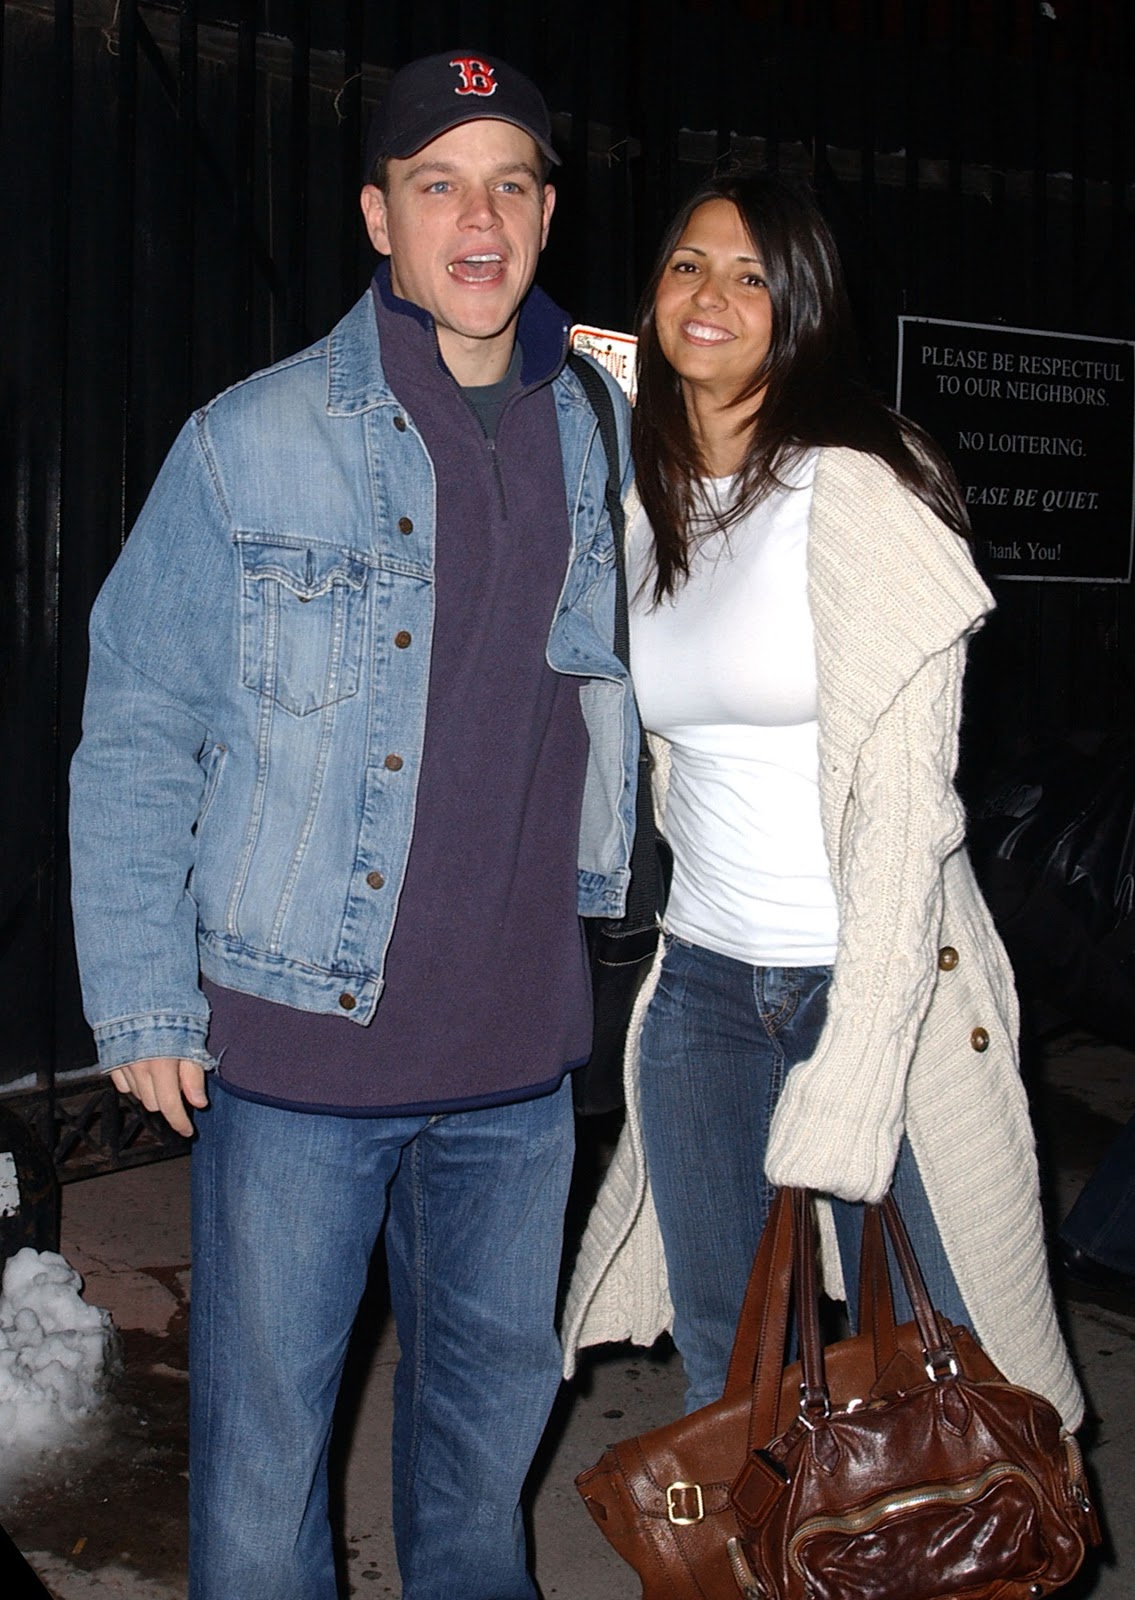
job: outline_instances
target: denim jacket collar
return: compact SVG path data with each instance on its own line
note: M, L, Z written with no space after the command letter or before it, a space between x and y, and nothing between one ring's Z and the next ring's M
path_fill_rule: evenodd
M398 403L386 379L382 363L373 306L370 295L364 294L329 334L327 340L327 411L330 416L350 416L359 415L385 405L394 405Z

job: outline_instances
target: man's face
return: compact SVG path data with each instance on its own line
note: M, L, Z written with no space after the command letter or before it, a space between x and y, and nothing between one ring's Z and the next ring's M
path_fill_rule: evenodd
M394 293L430 312L435 322L442 357L459 382L489 382L502 375L511 353L519 307L532 282L554 208L554 190L541 183L539 150L530 135L508 122L480 118L448 130L409 158L389 160L386 191L367 184L362 191L362 205L370 238L376 249L390 257Z

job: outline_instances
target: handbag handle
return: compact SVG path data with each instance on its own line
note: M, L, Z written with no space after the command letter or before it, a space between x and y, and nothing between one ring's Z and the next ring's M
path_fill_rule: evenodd
M823 1347L819 1321L814 1206L811 1191L793 1190L793 1213L795 1240L793 1285L795 1296L797 1327L801 1350L802 1381L799 1412L805 1420L829 1415L830 1401L825 1377Z
M794 1217L797 1232L794 1276L802 1371L800 1414L806 1424L829 1414L830 1400L824 1372L824 1350L820 1332L816 1291L815 1228L811 1193L795 1190ZM889 1236L899 1270L911 1303L928 1375L933 1379L958 1374L959 1367L951 1336L932 1304L903 1220L892 1194L887 1193L879 1208ZM874 1319L879 1309L877 1298L861 1307L861 1330L875 1335ZM878 1336L873 1338L876 1364L882 1355Z
M860 1325L871 1332L873 1339L873 1360L876 1373L883 1372L899 1351L893 1296L886 1256L881 1210L878 1205L865 1205L861 1245L859 1287Z
M894 1195L889 1191L881 1203L880 1208L919 1331L924 1356L929 1367L936 1373L941 1369L957 1370L956 1354L946 1321L933 1305Z
M773 1434L760 1435L761 1419L768 1415L775 1416L779 1401L783 1356L786 1344L793 1269L792 1255L794 1234L791 1190L781 1188L776 1193L756 1252L738 1322L723 1397L730 1400L751 1394L749 1449L763 1446Z
M807 1419L825 1414L829 1406L818 1312L816 1234L812 1192L785 1188L777 1191L753 1264L738 1325L724 1391L726 1399L750 1394L749 1448L761 1448L781 1432L788 1421L780 1416L781 1390L790 1312L794 1300L801 1352L801 1410ZM957 1359L948 1330L933 1305L895 1200L888 1194L879 1206L866 1206L860 1257L860 1331L871 1336L876 1379L897 1351L895 1315L884 1244L884 1226L913 1310L928 1370L934 1377L957 1371Z
M794 1216L797 1232L795 1259L798 1325L800 1329L803 1376L800 1409L807 1415L826 1414L830 1401L823 1371L823 1345L819 1329L814 1209L813 1195L797 1190ZM859 1278L859 1329L871 1337L874 1374L877 1379L897 1353L898 1345L893 1296L887 1262L881 1206L865 1205L861 1238ZM809 1365L808 1349L819 1351L820 1361ZM808 1338L806 1329L812 1329L813 1339Z
M758 1378L758 1354L765 1344L782 1351L787 1337L788 1309L791 1295L793 1234L790 1190L780 1188L776 1193L754 1258L736 1331L724 1391L724 1398L733 1398L749 1392Z
M763 1340L773 1352L783 1352L787 1337L789 1304L791 1296L794 1233L790 1190L777 1190L756 1252L738 1322L724 1392L727 1398L749 1393L758 1377L758 1347ZM883 1229L879 1206L866 1206L860 1262L859 1303L867 1309L860 1318L875 1334L877 1371L883 1370L897 1350L895 1314L885 1253Z

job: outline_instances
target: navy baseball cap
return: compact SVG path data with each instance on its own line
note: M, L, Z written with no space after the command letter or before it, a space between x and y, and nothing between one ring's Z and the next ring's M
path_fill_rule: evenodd
M385 97L372 116L367 135L364 172L368 178L377 160L382 157L407 158L444 132L464 122L486 118L509 122L528 132L551 163L560 163L551 141L550 115L542 95L529 78L494 55L476 51L454 50L422 58L400 69L392 78Z

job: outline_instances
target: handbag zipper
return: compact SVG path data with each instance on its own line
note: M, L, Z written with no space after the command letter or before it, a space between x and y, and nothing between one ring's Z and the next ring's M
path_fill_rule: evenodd
M740 1540L734 1535L728 1539L726 1549L733 1575L745 1600L768 1600L767 1593L753 1572L745 1556Z
M1072 1491L1084 1509L1088 1509L1087 1497L1084 1490L1084 1481L1085 1477L1082 1452L1075 1437L1070 1434L1064 1434L1062 1438Z
M1023 1481L1034 1494L1043 1499L1041 1488L1034 1476L1024 1469L1007 1461L993 1464L976 1477L952 1487L928 1484L876 1500L856 1513L843 1516L816 1517L802 1524L792 1536L788 1549L789 1562L801 1579L806 1582L808 1575L799 1559L799 1550L802 1544L819 1533L837 1531L857 1534L886 1517L921 1506L943 1501L964 1504L977 1498L998 1478L1013 1477Z

